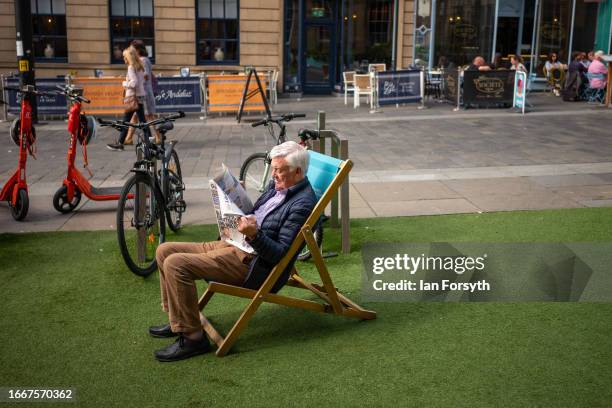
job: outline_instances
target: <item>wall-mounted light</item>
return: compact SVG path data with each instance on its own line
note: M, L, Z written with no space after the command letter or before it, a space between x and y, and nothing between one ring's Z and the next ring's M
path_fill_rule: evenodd
M353 14L352 17L353 19L357 19L357 15L355 14Z
M460 15L459 17L458 15L456 18L457 21L460 21L461 19Z

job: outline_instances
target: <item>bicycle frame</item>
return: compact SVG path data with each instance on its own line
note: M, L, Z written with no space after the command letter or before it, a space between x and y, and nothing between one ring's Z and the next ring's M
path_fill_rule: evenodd
M28 193L28 188L26 180L26 166L27 160L29 139L32 131L32 108L29 99L31 95L23 95L21 104L20 121L20 143L18 167L14 173L3 187L0 193L0 201L10 201L11 205L16 205L17 198L19 190L23 189Z

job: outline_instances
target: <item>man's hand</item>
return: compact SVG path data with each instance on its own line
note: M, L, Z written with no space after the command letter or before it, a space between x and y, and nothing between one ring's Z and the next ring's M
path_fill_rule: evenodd
M238 221L238 226L237 224L238 231L245 235L251 239L255 237L257 233L257 225L256 218L254 215L240 217Z

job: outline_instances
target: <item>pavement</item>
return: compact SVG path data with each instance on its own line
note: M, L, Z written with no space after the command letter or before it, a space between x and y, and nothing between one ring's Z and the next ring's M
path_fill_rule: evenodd
M360 218L608 206L612 206L612 150L610 134L612 127L612 110L598 105L564 102L548 93L532 96L533 110L525 115L506 109L473 109L456 111L452 105L428 100L423 110L416 105L386 107L373 113L364 103L359 109L344 105L342 97L307 97L300 99L281 99L273 108L274 113L298 112L307 114L306 120L294 120L288 128L289 139L295 140L297 130L302 127L315 127L317 111L326 111L326 127L335 130L349 141L349 156L355 164L350 176L350 217ZM184 217L184 224L215 223L207 183L224 162L236 175L243 161L252 153L269 149L275 143L261 128L252 128L249 123L259 118L260 114L245 115L243 123L237 124L233 116L212 115L207 117L195 114L175 123L175 129L167 135L176 141L186 188L185 197L188 207ZM37 160L28 159L27 167L31 209L23 222L13 221L6 202L0 203L0 232L63 231L115 229L116 202L93 202L84 197L77 210L69 214L59 214L53 209L52 198L65 176L68 141L65 120L41 122L37 127ZM116 137L115 130L104 128L88 148L90 168L94 174L90 181L95 187L121 186L129 176L135 155L131 148L121 152L111 152L104 146ZM0 151L0 182L4 183L16 168L18 148L8 138L8 122L1 122L0 129L5 141ZM77 165L85 175L81 159L79 152Z

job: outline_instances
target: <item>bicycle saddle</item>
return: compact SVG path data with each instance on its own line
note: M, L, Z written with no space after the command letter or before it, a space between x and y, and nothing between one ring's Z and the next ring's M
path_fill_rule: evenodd
M161 133L164 134L170 130L171 130L175 127L174 126L172 122L166 122L162 124L156 129Z

